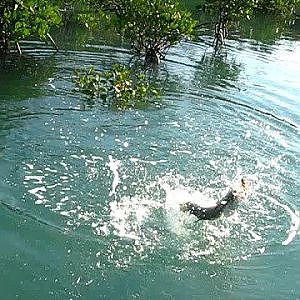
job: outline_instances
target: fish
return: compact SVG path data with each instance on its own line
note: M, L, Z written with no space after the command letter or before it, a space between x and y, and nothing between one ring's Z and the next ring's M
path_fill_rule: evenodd
M236 188L230 188L226 195L222 199L217 202L215 206L209 207L202 207L199 205L189 201L184 203L180 204L180 210L185 213L188 213L195 216L200 220L213 220L219 218L224 211L228 207L233 207L232 203L233 204L238 202L246 198L249 189L249 185L246 178L242 177L239 184Z

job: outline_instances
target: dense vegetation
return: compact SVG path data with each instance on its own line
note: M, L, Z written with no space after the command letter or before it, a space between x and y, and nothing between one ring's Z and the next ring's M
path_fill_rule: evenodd
M95 13L99 16L107 15L122 35L129 43L135 54L144 58L147 63L152 63L157 64L165 55L170 46L174 45L184 38L190 37L193 31L196 21L192 19L191 15L192 14L180 8L178 0L117 0L113 1L93 0L89 0L88 3L91 13L86 15L86 21L95 21L97 17ZM94 17L90 16L94 13Z
M29 38L38 38L42 39L49 38L52 42L56 46L49 33L51 28L58 26L64 21L68 22L68 15L74 13L76 7L80 13L73 19L79 21L90 29L96 28L105 24L115 29L129 44L134 54L145 61L147 66L159 63L165 56L169 48L184 39L192 36L197 23L192 17L192 13L183 8L177 0L57 0L53 1L41 0L1 0L0 5L0 54L4 55L8 52L10 42L15 43L21 55L19 40ZM158 95L157 90L150 85L144 74L137 74L129 69L121 66L114 66L111 71L98 73L93 68L77 73L75 77L75 83L81 91L93 97L97 97L109 103L116 102L117 106L132 107L142 100ZM215 49L220 49L228 35L228 29L232 26L237 24L240 20L247 19L258 12L270 13L287 19L294 11L296 6L300 4L300 0L201 0L199 4L200 11L214 20Z
M295 12L296 7L300 5L300 0L258 0L257 3L256 11L259 11L265 13L275 14L282 17L287 18L292 14Z
M230 0L226 1L218 0L213 0L205 3L203 8L205 12L214 16L216 20L215 25L215 47L218 48L224 44L224 40L228 35L228 27L238 20L243 17L249 18L253 10L256 5L257 0Z
M0 5L0 50L3 54L7 52L9 47L9 42L14 41L17 45L19 52L21 51L18 43L20 39L25 39L29 37L36 36L43 39L48 36L53 41L49 33L51 27L59 25L61 21L59 13L59 7L46 0L1 0Z
M76 6L81 12L79 20L90 28L95 28L105 22L116 29L129 43L135 54L144 58L147 63L159 63L164 57L169 48L183 39L192 35L196 22L192 17L191 13L181 7L178 0L58 0L54 1L40 0L1 0L0 5L0 52L6 53L9 47L9 42L15 42L19 49L19 40L31 37L37 37L44 40L47 36L54 43L49 34L50 29L61 24L61 19L66 20L66 15ZM201 11L214 18L215 28L215 43L217 47L221 46L228 35L228 29L242 19L248 19L254 14L258 12L268 13L286 18L292 14L296 6L300 4L300 0L201 0L199 6Z
M232 26L237 24L240 20L245 19L250 19L254 13L268 13L274 15L280 16L288 19L292 15L295 10L296 6L300 4L300 0L230 0L207 0L199 6L201 10L214 18L215 22L215 46L217 50L222 44L223 46L225 38L228 36L228 29Z

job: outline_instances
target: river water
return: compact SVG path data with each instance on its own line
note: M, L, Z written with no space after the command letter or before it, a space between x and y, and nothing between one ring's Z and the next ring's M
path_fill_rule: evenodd
M241 37L234 36L217 56L207 44L212 38L205 36L182 44L172 48L154 76L162 91L162 98L138 109L120 110L97 101L90 101L75 90L71 79L73 70L93 65L99 70L107 69L114 63L132 64L130 52L123 45L104 37L95 40L75 32L61 32L57 36L64 39L66 50L56 53L39 44L32 51L32 44L23 43L24 58L11 58L1 64L0 85L0 230L1 237L0 258L0 288L3 299L290 299L300 299L299 221L300 199L299 165L300 87L300 28L295 25L283 33L258 24ZM179 211L179 203L193 201L205 205L219 200L242 175L250 182L250 194L233 213L216 220L195 222L194 218Z

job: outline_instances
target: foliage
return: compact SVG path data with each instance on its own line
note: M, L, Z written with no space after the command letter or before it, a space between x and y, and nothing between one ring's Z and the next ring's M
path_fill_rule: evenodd
M113 24L112 19L108 14L103 11L99 10L101 11L94 11L93 13L89 12L82 12L78 14L77 19L78 20L80 24L82 24L87 28L91 30L95 30L101 26L101 25L105 25L110 26Z
M45 38L52 26L56 26L60 24L59 7L51 4L52 3L46 0L1 0L0 9L0 37L7 48L8 41L13 41L17 42L21 39L27 38L31 36L37 36L40 38Z
M93 67L81 72L79 71L75 71L74 81L79 90L91 97L96 98L100 98L107 103L114 103L120 108L124 108L135 107L141 103L145 103L150 97L159 97L159 91L149 84L144 73L138 74L134 73L129 69L124 66L118 65L114 65L111 71L96 72Z
M146 61L152 63L158 63L164 56L169 47L177 43L184 38L191 35L196 23L192 18L190 13L180 8L178 0L89 0L90 7L97 11L98 14L104 12L112 18L122 34L129 42L134 52L140 56L144 56Z
M237 21L242 18L247 18L249 19L253 12L253 10L257 4L257 0L226 0L228 1L222 0L211 0L204 3L204 8L205 12L218 17L222 17L226 22L232 23Z
M202 6L203 11L215 17L215 37L214 41L216 50L223 44L228 35L228 28L231 26L243 17L249 19L253 11L256 6L257 0L212 0L208 1L208 0Z
M51 0L52 4L59 6L61 18L64 25L70 23L74 23L78 21L78 15L84 12L87 8L86 0Z
M221 13L226 20L233 23L238 21L243 18L250 19L254 12L260 11L264 13L274 13L280 15L287 16L294 12L295 8L300 4L300 0L206 0L202 6L202 9L209 14L219 16Z
M296 6L300 4L300 0L205 0L201 7L203 11L215 17L215 47L217 48L224 43L224 39L228 36L228 28L239 21L243 19L249 19L254 13L259 11L265 13L272 13L272 15L280 15L288 18L295 9Z
M295 10L296 7L300 5L300 0L259 0L258 3L257 9L260 11L278 15L279 16L287 17L292 14Z

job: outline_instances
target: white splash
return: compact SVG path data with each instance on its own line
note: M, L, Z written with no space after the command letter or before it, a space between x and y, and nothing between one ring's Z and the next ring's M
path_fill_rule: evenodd
M277 206L281 207L282 208L290 215L291 219L290 229L289 229L287 238L281 244L285 246L291 243L295 238L298 232L298 231L300 224L300 220L299 211L293 211L290 207L286 205L281 203L275 199L271 197L264 195L261 194L261 196L263 196L267 198L271 202Z
M109 194L109 196L117 195L116 194L116 189L120 181L120 177L118 171L119 166L120 168L121 163L119 160L113 159L111 155L109 155L109 163L107 164L113 174L113 177L112 188Z
M175 178L171 179L171 185L168 181L168 178L161 180L160 185L165 192L166 196L164 207L165 208L167 221L168 221L170 230L179 236L184 236L188 235L188 231L185 225L195 221L194 217L184 213L180 209L181 204L189 201L199 205L202 207L210 207L216 205L216 200L209 196L211 191L208 189L204 192L198 190L194 190L189 187L185 186L180 183L181 177L175 176Z
M134 240L138 240L144 235L143 231L141 227L144 222L148 219L153 210L158 208L163 205L158 202L139 195L132 197L124 197L119 201L114 201L110 202L110 223L113 227L114 234L115 234L122 238L126 238Z

